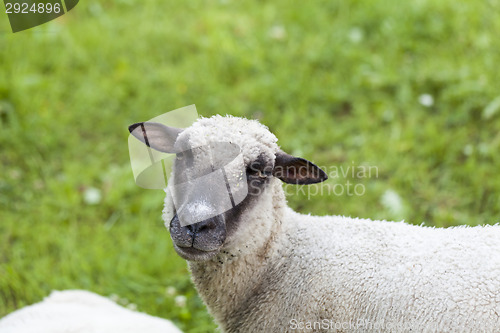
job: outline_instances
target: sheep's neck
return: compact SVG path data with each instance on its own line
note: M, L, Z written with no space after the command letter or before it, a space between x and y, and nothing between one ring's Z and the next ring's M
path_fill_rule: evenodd
M194 283L200 295L217 322L223 325L228 324L236 317L241 317L241 313L248 310L250 301L266 292L265 288L269 283L269 273L273 268L273 257L277 255L277 238L283 236L281 231L286 203L285 195L279 180L275 180L261 196L256 210L251 210L247 215L242 217L244 225L249 227L249 234L258 233L257 239L249 238L246 242L239 243L239 247L233 247L229 250L223 250L214 258L207 262L189 262L189 266ZM256 233L255 226L259 225L260 229Z
M228 259L227 254L222 254L213 261L208 264L191 263L189 264L195 286L207 307L218 323L228 323L228 317L232 317L232 313L241 311L247 300L259 293L260 287L266 279L266 273L268 269L268 257L261 260L256 260L252 259L250 254L233 260Z
M249 300L265 292L262 287L267 285L269 272L272 268L273 258L276 254L276 237L280 237L285 204L284 194L281 185L273 193L271 203L273 215L270 225L269 236L255 249L247 253L243 250L237 248L232 250L223 251L212 260L205 262L189 262L189 266L195 286L209 310L218 323L226 323L239 312L247 310ZM246 224L253 221L245 221Z

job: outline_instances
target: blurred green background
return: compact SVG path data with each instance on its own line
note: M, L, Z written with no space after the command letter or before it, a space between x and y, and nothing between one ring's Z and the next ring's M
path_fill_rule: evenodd
M84 0L68 14L50 23L12 35L5 12L0 13L0 316L41 299L54 289L83 288L117 299L120 304L172 320L186 332L212 332L216 328L190 282L185 262L176 256L161 218L163 191L143 190L135 185L130 170L127 143L127 125L194 103L200 115L227 114L259 119L276 134L283 149L328 167L376 166L378 178L332 177L326 184L361 184L365 195L290 195L290 205L303 213L348 215L376 219L400 220L440 227L500 222L500 70L500 1L347 1L275 2L199 1L190 2L117 0L96 2Z

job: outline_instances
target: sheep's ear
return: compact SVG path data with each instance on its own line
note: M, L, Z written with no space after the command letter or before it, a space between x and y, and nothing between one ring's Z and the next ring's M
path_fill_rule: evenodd
M311 162L305 159L292 156L283 152L279 152L276 154L275 165L273 171L273 175L286 183L293 184L310 184L322 182L328 179L327 174L320 168Z
M169 153L175 153L174 145L177 137L182 131L182 129L175 128L166 126L162 124L153 122L144 122L140 123L136 123L129 126L129 130L131 134L144 143L149 147L162 152Z

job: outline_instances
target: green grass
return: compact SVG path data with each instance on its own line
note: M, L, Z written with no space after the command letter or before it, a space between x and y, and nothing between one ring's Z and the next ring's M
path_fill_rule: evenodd
M83 1L67 15L45 25L12 35L5 13L0 18L0 316L41 299L53 289L83 288L107 295L115 294L136 304L138 310L171 319L187 332L211 332L216 328L190 282L185 262L176 256L160 217L163 191L143 190L135 186L127 157L127 125L194 103L201 115L228 114L259 119L275 132L283 149L330 168L366 165L378 168L378 178L332 177L326 185L344 184L348 180L365 188L363 196L319 195L309 198L302 194L289 196L290 206L305 213L349 215L377 219L404 219L412 223L439 226L490 224L500 222L500 104L499 1L386 1L266 2L209 1L203 2L132 1L128 0L99 2ZM101 190L103 198L97 205L86 205L82 195L91 187ZM427 93L435 99L432 106L421 105L418 98ZM175 295L186 295L187 306L176 306ZM385 199L388 193L396 193L397 201ZM177 290L175 294L165 292L171 286Z

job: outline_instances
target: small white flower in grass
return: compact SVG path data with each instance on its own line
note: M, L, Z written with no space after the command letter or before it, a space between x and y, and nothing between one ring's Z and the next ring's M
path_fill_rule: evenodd
M127 308L133 311L137 311L137 305L133 303L131 303L127 305L126 308Z
M389 110L385 110L382 115L382 119L387 122L391 122L394 118L395 117L394 112L395 111L391 110L387 109Z
M428 94L423 94L419 96L418 100L420 104L426 107L430 107L434 105L434 99L432 95Z
M128 299L126 298L120 298L119 301L120 304L126 306L124 305L128 305L130 303Z
M490 147L487 143L483 142L481 143L479 143L477 149L478 147L478 152L483 156L487 156L490 152Z
M362 29L358 27L354 27L349 31L348 36L349 40L353 43L359 43L363 40L364 36L364 33Z
M179 295L175 297L174 301L176 305L176 306L181 307L185 307L187 302L187 300L186 296L180 295Z
M399 218L399 217L403 217L404 213L404 206L403 201L397 192L393 191L395 190L387 189L381 198L381 203L390 213Z
M86 188L83 194L83 199L86 204L90 205L94 205L100 203L102 198L101 191L98 189L93 187L90 187Z
M268 33L269 37L276 40L282 40L286 38L288 36L284 27L280 25L275 25L273 26L272 26Z
M120 300L119 296L115 294L111 294L109 297L109 299L116 303Z
M469 156L473 154L474 150L474 146L470 144L467 144L463 149L463 153L467 156Z
M167 287L165 291L166 295L171 296L177 295L176 294L177 292L175 287L171 286Z

